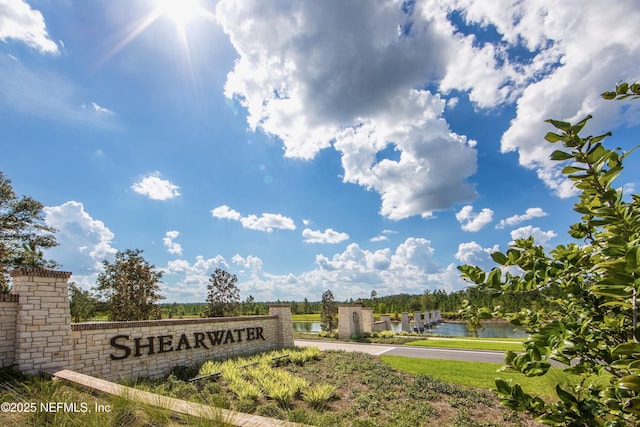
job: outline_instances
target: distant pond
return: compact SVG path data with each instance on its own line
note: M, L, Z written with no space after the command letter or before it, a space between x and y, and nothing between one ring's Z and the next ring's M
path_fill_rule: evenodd
M510 324L505 322L497 323L486 323L478 335L483 338L526 338L527 334L523 329L517 328ZM464 323L451 323L445 322L436 326L425 332L425 334L430 334L448 336L476 336L472 333L470 333ZM320 322L308 321L294 321L293 324L294 331L301 332L319 332L321 329ZM400 322L392 322L392 330L398 332L402 331Z

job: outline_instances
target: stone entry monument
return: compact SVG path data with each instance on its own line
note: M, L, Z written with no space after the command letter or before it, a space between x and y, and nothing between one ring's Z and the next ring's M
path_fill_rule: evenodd
M140 321L71 323L68 283L71 273L35 268L22 268L12 271L13 294L0 295L0 367L14 367L28 375L67 369L109 380L132 379L138 377L161 378L177 365L190 365L206 360L219 359L294 346L290 305L278 304L269 306L269 315L195 319L171 319ZM354 317L359 333L363 331L362 310Z

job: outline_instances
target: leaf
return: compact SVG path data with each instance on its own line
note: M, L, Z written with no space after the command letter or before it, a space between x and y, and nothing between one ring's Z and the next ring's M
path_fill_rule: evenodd
M506 395L510 395L511 393L511 387L505 380L498 378L496 379L495 380L496 388L498 392Z
M555 143L559 141L563 141L566 140L566 137L556 134L552 132L548 132L544 137L548 142Z
M622 285L599 285L593 287L592 292L597 295L612 297L617 298L629 298L633 295L631 291L627 290L628 286Z
M587 115L585 118L575 125L571 127L571 131L575 133L576 134L578 134L586 124L592 117L591 115Z
M570 393L562 389L558 383L556 386L556 392L558 396L561 400L567 404L571 405L575 403L577 403L577 399Z
M501 277L502 271L498 268L496 267L491 270L487 278L487 283L490 287L496 288L500 287L501 283Z
M556 161L563 161L565 160L572 159L574 156L571 154L561 150L556 150L551 154L550 159Z
M640 251L638 247L633 247L626 253L625 258L626 262L632 270L633 269L637 269L640 264Z
M571 128L571 123L550 119L544 121L551 124L555 127L561 130L566 132L570 130Z
M601 97L607 100L614 100L617 95L617 93L612 91L608 91L601 94Z
M543 424L554 426L563 426L567 424L565 418L562 414L552 413L547 413L538 417L538 421L539 421Z
M628 83L622 83L616 86L616 90L617 94L622 95L627 93L629 88L629 87Z
M562 169L562 173L567 175L570 174L577 172L585 171L587 169L583 168L574 166L567 166Z
M640 391L640 376L636 375L629 375L621 378L617 383L618 387L625 390Z
M612 352L612 356L628 356L636 354L640 354L640 343L631 342L627 342L619 345L614 348Z
M591 149L587 155L587 161L592 164L594 164L598 162L603 158L606 153L606 151L600 143L598 143Z
M625 401L623 408L623 411L631 413L638 415L640 415L640 397L637 396L632 398Z
M496 251L496 252L491 253L491 257L496 264L505 265L508 261L508 257L504 254L500 252Z

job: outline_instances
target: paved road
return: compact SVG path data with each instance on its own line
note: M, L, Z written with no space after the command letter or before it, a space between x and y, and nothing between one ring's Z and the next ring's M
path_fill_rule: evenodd
M355 343L351 343L331 341L315 341L295 340L296 346L313 346L317 347L321 350L338 350L364 352L375 355L386 354L384 355L402 356L420 358L486 362L504 364L504 352L498 351L468 350L434 348L411 346L398 346L377 344Z

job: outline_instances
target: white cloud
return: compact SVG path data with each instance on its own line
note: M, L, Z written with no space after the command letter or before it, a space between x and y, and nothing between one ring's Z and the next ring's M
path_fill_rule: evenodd
M93 108L96 113L105 114L111 115L113 112L107 108L101 106L94 102L91 103L91 104Z
M461 225L461 229L465 231L476 232L483 228L493 220L493 210L484 207L481 212L475 213L471 205L466 205L456 214L456 218Z
M40 11L32 9L26 1L18 0L0 0L0 40L6 42L8 38L23 42L32 48L44 53L58 53L58 46L49 38L44 18Z
M443 73L453 40L450 36L441 34L438 27L427 22L409 23L416 18L402 11L399 4L391 2L335 2L332 8L325 3L229 2L218 2L217 16L240 56L225 85L225 96L238 98L249 111L248 122L252 129L259 128L282 140L286 156L309 159L332 144L342 155L345 182L356 183L379 193L382 199L381 214L392 219L400 219L415 215L430 217L433 211L447 209L453 204L471 201L475 196L474 187L466 181L476 170L476 152L474 142L452 132L442 117L446 101L428 91L414 89L428 81L430 77ZM400 155L399 160L384 159L376 161L376 154L386 148L392 142ZM404 28L409 34L398 35L399 28ZM246 19L257 15L261 19Z
M211 212L213 217L223 219L227 219L240 222L244 228L261 231L271 232L275 229L295 230L296 228L294 221L290 218L280 214L266 213L262 213L259 217L253 214L244 217L238 212L225 205L214 208Z
M632 0L623 0L614 4L594 1L569 0L560 3L548 1L526 0L508 5L459 0L454 8L461 10L466 22L483 26L494 25L503 38L500 42L509 47L521 45L531 51L532 58L516 75L507 67L496 67L496 73L501 73L522 89L517 92L517 115L501 139L502 152L518 151L520 164L528 168L535 169L539 177L559 196L568 197L575 194L575 189L561 174L556 163L549 160L549 155L555 147L543 140L544 134L554 129L543 121L549 118L576 122L588 114L595 115L586 134L598 134L625 122L638 121L640 106L606 102L599 99L599 93L612 88L619 81L636 81L640 75L640 40L635 35L635 29L640 27L640 4ZM527 79L518 78L517 74Z
M111 259L117 251L112 245L114 235L102 221L93 219L85 210L82 203L74 201L68 201L61 205L43 208L46 223L58 230L56 236L59 246L50 250L53 257L62 264L72 264L80 270L72 273L85 274L92 274L102 270L102 260Z
M627 183L623 185L622 190L622 191L624 195L629 196L635 194L635 191L636 187L635 183Z
M173 241L181 234L177 231L173 230L174 231L167 231L163 239L163 243L166 248L170 254L182 255L182 246L178 243Z
M168 298L178 301L184 301L205 302L207 295L207 285L210 283L209 278L216 268L221 268L229 272L229 266L224 257L219 255L215 257L206 259L202 256L197 256L193 263L182 259L171 260L163 270L167 278L171 278L175 279L175 284L163 288L163 292L167 294Z
M214 208L211 212L213 217L223 219L228 219L236 221L240 221L242 217L240 213L232 209L225 205Z
M520 239L525 239L533 236L536 244L543 246L547 244L549 240L557 236L557 234L551 230L546 231L542 231L539 227L525 226L511 231L511 237L513 240Z
M496 225L495 229L502 229L506 226L512 226L534 218L543 217L549 215L541 208L535 207L537 208L528 208L525 212L525 214L519 215L515 215L508 218L502 220Z
M251 274L256 275L260 274L262 271L263 262L260 258L252 255L247 256L246 258L237 254L232 257L232 263L236 264L242 268L245 268L249 270ZM241 271L242 274L245 271Z
M381 235L376 236L370 239L371 242L387 241L388 240L388 236L393 234L397 234L397 231L395 231L390 229L386 229L382 231Z
M302 231L302 235L305 243L328 243L333 244L342 242L349 239L349 235L345 233L335 231L330 228L327 229L323 232L319 230L313 230L306 228Z
M167 180L161 178L159 172L154 172L144 177L139 181L130 186L132 190L139 194L144 195L153 200L168 200L180 196L179 187Z
M193 263L183 260L171 260L165 269L167 283L171 277L176 280L176 285L165 287L169 300L177 299L183 301L204 301L206 297L208 280L216 266L237 275L242 298L252 295L258 300L264 301L287 300L301 300L306 297L312 299L315 294L318 300L325 289L330 288L338 300L346 300L350 298L367 297L374 288L380 294L421 293L426 289L444 289L450 292L468 286L462 279L454 264L442 268L434 259L434 251L429 240L421 238L408 238L394 249L388 248L372 251L364 249L354 242L343 251L329 256L320 254L316 256L315 268L295 274L274 274L264 270L263 261L258 257L251 255L245 257L237 254L232 257L232 269L222 256L206 259L200 255Z
M237 98L247 108L249 128L262 130L282 141L286 156L307 159L332 146L341 153L345 182L356 183L381 194L381 214L394 220L414 215L429 217L433 212L475 199L474 185L468 181L476 172L476 143L452 132L442 117L446 102L439 95L420 88L436 87L447 95L463 91L477 108L490 109L517 103L517 115L501 139L502 152L518 151L520 164L533 170L556 193L564 198L576 192L549 157L553 147L542 139L550 127L542 121L553 118L575 121L592 112L595 117L588 132L595 133L623 123L638 122L640 104L605 103L597 95L622 80L634 81L640 77L640 39L634 35L640 24L640 4L633 0L622 0L618 2L526 0L506 4L468 0L441 1L419 0L407 7L402 2L299 2L219 1L216 13L239 56L225 86L225 95ZM397 161L375 157L391 143L399 153ZM467 28L486 29L499 35L495 40L476 37ZM450 97L448 108L455 108L455 98ZM465 25L453 25L453 16Z
M463 243L458 244L458 250L454 257L463 264L476 265L485 268L490 268L494 266L490 254L499 250L498 245L495 245L491 248L484 248L479 244L474 241Z

